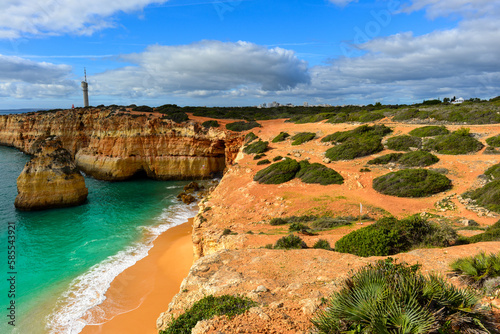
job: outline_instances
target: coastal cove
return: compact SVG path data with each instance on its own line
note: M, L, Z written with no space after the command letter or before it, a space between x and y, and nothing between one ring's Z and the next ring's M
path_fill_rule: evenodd
M22 212L15 210L13 203L17 193L16 179L29 157L15 149L0 146L0 175L1 180L0 213L2 220L0 227L0 243L7 246L7 223L14 223L16 228L17 270L15 299L16 311L15 329L4 321L0 322L0 333L79 333L85 324L80 318L90 309L104 301L106 291L117 275L147 255L157 237L170 228L184 223L198 211L195 205L178 204L176 196L187 182L183 181L156 181L145 179L114 183L101 181L86 177L85 181L89 190L88 201L83 206L35 212ZM0 305L8 305L10 301L5 293L1 295ZM8 281L3 279L0 288L8 292Z

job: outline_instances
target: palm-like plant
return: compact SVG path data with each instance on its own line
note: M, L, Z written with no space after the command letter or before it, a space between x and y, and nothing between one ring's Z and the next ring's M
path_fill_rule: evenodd
M390 258L373 265L369 265L361 269L350 278L345 281L343 287L332 296L325 310L319 312L312 321L319 332L324 334L341 333L359 334L364 333L384 334L455 333L454 329L465 324L464 328L460 327L460 333L466 333L470 329L472 333L489 333L481 323L481 315L473 309L478 300L476 294L470 290L457 289L437 276L424 276L418 272L418 266L410 266L396 263Z
M452 263L451 267L455 273L461 275L469 281L479 287L488 279L500 276L500 254L494 254L486 255L483 251L477 255L459 259Z

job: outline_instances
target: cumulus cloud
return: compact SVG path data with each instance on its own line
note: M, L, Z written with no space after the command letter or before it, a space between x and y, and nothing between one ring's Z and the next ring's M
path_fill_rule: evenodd
M65 96L73 92L77 89L77 82L69 78L72 68L67 65L58 65L45 62L36 62L26 59L18 57L0 55L0 96L7 96L22 99L57 97Z
M102 29L115 25L110 17L117 12L130 12L139 10L150 4L157 3L163 3L168 0L118 0L112 1L90 0L83 1L79 0L0 0L0 38L17 38L24 35L49 35L71 33L87 35Z
M131 96L146 96L150 97L159 96L170 93L181 94L188 94L192 96L209 96L216 92L236 90L244 86L250 86L267 91L287 90L293 88L298 84L310 82L306 62L297 58L293 51L280 48L269 49L258 45L246 42L239 42L235 43L215 41L203 41L192 44L176 46L164 46L158 45L150 46L143 53L130 54L121 56L122 60L135 65L112 70L93 76L90 80L94 90L100 94L111 94Z

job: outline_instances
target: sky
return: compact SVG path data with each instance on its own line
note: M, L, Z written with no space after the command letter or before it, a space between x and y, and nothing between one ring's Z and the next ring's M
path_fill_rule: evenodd
M406 104L444 97L491 98L500 95L500 1L496 0L307 0L303 1L293 0L113 0L0 0L0 109L31 108L66 108L83 106L81 83L86 68L91 105L130 104L155 106L172 103L184 106L249 106L276 101L283 104L329 104L333 105L382 103L387 104Z

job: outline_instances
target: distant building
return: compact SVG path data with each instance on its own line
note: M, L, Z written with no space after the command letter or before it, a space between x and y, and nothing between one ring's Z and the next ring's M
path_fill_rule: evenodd
M457 99L456 100L451 102L453 104L460 104L464 102L465 101L464 98L461 97Z
M304 102L303 105L304 107L308 107L309 105L309 103L308 102Z

